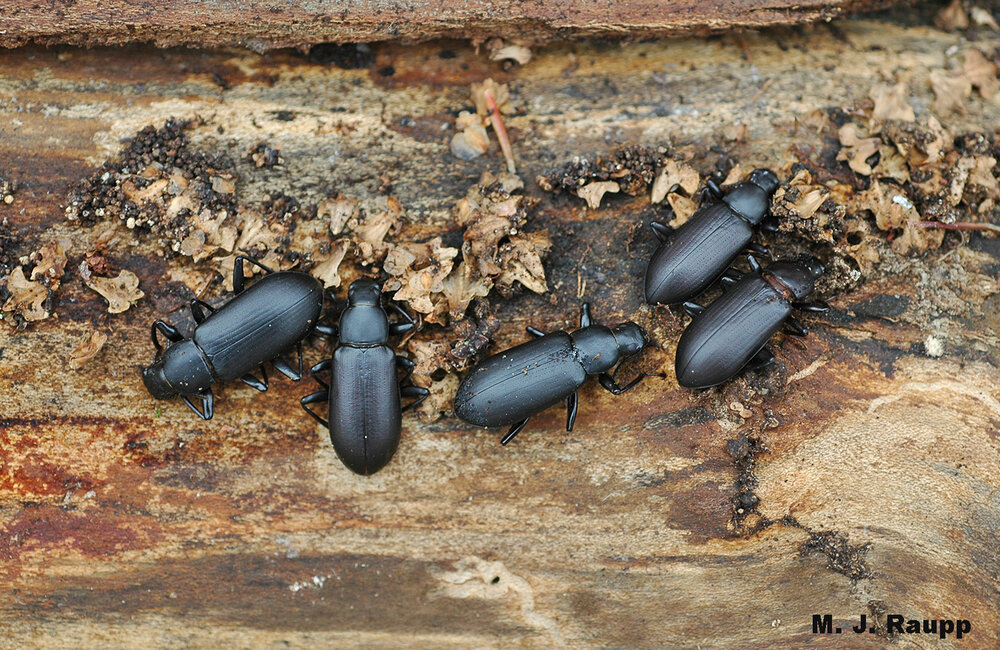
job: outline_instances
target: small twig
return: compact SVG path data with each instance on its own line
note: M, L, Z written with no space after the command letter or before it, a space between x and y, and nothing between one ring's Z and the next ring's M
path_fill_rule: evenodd
M986 223L959 222L953 223L945 223L934 221L913 221L912 225L923 228L932 229L961 230L979 230L1000 233L1000 226Z
M493 96L491 91L485 90L484 95L492 125L497 134L498 139L507 164L508 173L517 174L511 146L507 132L502 120L499 109Z

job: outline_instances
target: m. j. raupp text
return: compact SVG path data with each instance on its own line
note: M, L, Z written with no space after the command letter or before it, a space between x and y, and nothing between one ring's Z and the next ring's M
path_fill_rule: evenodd
M881 631L887 635L900 635L913 634L936 635L943 639L951 635L958 639L971 632L972 628L971 622L966 619L921 619L911 618L898 614L887 614L885 621L885 626ZM869 633L874 634L879 632L879 628L875 626L874 622L869 623L867 615L861 613L858 624L845 628L835 626L832 614L812 614L812 634L840 634L844 632L852 632L856 634Z

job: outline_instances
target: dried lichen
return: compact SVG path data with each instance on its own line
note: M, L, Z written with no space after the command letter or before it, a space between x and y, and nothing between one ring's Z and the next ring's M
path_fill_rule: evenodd
M69 366L74 369L78 369L96 357L107 341L108 337L106 333L96 330L88 336L75 348L70 352Z
M29 323L46 319L52 315L53 296L58 288L64 275L67 262L67 250L71 243L67 238L57 238L36 251L20 259L21 265L16 267L7 278L4 287L6 298L2 308L3 318L18 328L23 328Z

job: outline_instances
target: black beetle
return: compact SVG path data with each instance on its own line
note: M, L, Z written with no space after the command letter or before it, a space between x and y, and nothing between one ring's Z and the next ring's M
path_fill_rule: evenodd
M584 303L581 310L580 329L570 333L562 331L547 334L528 326L527 331L537 338L492 356L477 365L459 386L454 403L456 415L467 422L484 427L512 425L501 442L505 446L522 430L531 416L565 399L568 411L567 430L573 429L578 407L577 391L588 375L598 374L601 386L615 395L622 393L636 385L646 374L641 375L621 388L609 373L620 361L639 352L648 341L642 328L631 321L612 328L592 323L589 304Z
M156 350L155 361L142 372L144 385L156 399L166 399L179 395L197 415L206 420L212 419L214 399L211 384L238 379L261 391L267 391L268 380L262 363L270 361L275 368L296 381L302 376L302 355L301 342L315 327L323 308L323 286L317 279L306 273L290 271L276 272L245 256L238 256L234 263L233 286L236 297L217 309L196 298L189 303L196 326L190 339L186 339L176 328L162 320L155 321L151 328L151 337ZM252 263L267 272L262 278L244 290L243 261ZM298 350L298 372L281 356L294 349ZM159 330L171 343L164 349L157 336ZM191 398L197 396L202 400L202 410L197 409ZM260 366L261 379L252 374Z
M348 294L348 304L340 316L339 328L335 328L340 342L332 357L313 366L311 372L324 389L301 398L302 407L315 419L329 429L334 450L345 465L358 474L369 475L384 467L391 459L399 444L401 432L401 412L413 407L423 401L430 392L425 388L401 384L411 373L415 364L412 360L396 355L387 344L389 336L403 333L415 327L412 318L396 304L389 304L404 317L404 322L390 323L381 303L381 289L374 280L360 279L351 284ZM315 403L328 403L328 419L324 419L308 407ZM417 397L414 401L401 408L403 397ZM329 384L316 375L329 371ZM396 369L401 366L405 371L403 379L398 378Z
M777 261L763 270L752 256L748 257L752 271L744 274L732 270L723 277L724 293L706 308L691 302L684 303L684 308L693 318L679 340L675 361L676 376L680 385L690 388L705 388L725 382L745 368L756 369L771 363L775 358L765 346L770 337L785 324L793 335L806 336L806 329L790 315L793 308L821 312L829 309L824 303L798 303L812 292L815 282L823 272L823 265L814 257L806 255L794 261Z
M694 296L711 284L728 266L740 251L748 247L761 252L767 252L762 246L750 245L754 226L758 225L769 212L771 198L780 183L777 176L768 169L757 169L745 180L723 192L713 179L709 179L702 193L702 205L688 221L673 231L663 223L653 222L650 227L661 243L649 261L645 276L645 298L648 304L677 304ZM704 200L709 193L718 201L704 206Z

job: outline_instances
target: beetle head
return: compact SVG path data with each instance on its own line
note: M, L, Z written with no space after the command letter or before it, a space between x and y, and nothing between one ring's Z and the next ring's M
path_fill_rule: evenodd
M639 352L648 342L648 337L645 331L640 326L633 322L625 322L613 328L612 331L622 358L627 358Z
M747 179L739 183L725 194L722 200L731 208L749 222L755 225L761 222L770 209L770 201L779 184L778 178L772 171L765 169L757 169L752 172Z
M187 395L199 393L210 387L214 380L212 370L198 345L191 338L171 344L153 364L143 370L143 382L155 399L166 399L180 394Z
M795 299L800 300L812 293L816 280L824 273L824 266L818 258L808 254L802 254L794 260L775 262L768 267L766 272L778 280L790 290Z
M143 369L142 374L143 382L150 393L155 399L167 399L177 394L166 379L161 361L159 359L149 366Z
M380 305L381 289L378 283L374 280L367 278L362 278L353 282L350 287L348 293L349 304L352 306L361 305L375 306Z

